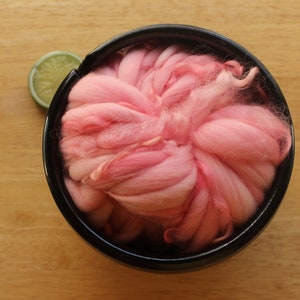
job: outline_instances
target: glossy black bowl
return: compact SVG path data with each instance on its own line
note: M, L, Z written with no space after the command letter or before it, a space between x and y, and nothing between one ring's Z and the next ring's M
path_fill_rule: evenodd
M134 30L116 37L104 43L87 55L77 70L72 70L59 87L50 106L44 127L43 144L43 160L46 177L54 199L61 212L73 228L91 245L104 254L120 262L136 267L148 270L165 271L185 271L210 265L229 257L239 251L260 234L265 227L272 218L282 200L288 186L292 171L294 156L294 137L291 116L285 99L279 87L270 73L258 59L241 46L227 38L216 33L200 28L183 25L154 25ZM69 92L73 85L82 77L104 62L114 53L127 47L151 41L161 43L183 43L190 47L191 51L202 53L211 53L225 60L234 59L241 61L246 67L259 66L262 86L268 98L282 111L289 122L293 143L288 156L278 168L273 183L265 197L265 200L253 218L226 240L202 251L187 255L146 250L141 247L130 245L119 245L112 242L97 233L86 221L74 204L67 190L63 180L64 174L63 161L60 154L59 141L60 126L61 118L65 111Z

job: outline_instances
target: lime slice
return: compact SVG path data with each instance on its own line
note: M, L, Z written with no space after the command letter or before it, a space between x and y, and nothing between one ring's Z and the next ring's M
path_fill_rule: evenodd
M37 104L46 109L48 109L54 95L60 84L71 70L78 68L78 67L82 61L80 57L73 53L65 51L54 51L47 54L42 57L35 63L30 71L28 79L28 84L30 92L33 98Z

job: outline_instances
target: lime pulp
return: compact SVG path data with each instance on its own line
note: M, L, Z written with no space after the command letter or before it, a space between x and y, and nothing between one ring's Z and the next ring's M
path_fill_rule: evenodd
M65 51L55 51L47 54L39 59L34 65L30 71L28 81L29 89L34 100L41 106L46 109L48 108L56 91L61 83L67 75L72 69L76 69L82 61L80 57L73 53Z

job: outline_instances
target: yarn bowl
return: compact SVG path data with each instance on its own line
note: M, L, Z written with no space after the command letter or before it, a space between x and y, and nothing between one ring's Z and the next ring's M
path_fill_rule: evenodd
M77 233L89 244L105 255L124 264L150 271L160 271L164 272L179 271L186 271L205 267L228 258L242 249L261 233L277 211L287 189L292 172L294 156L294 136L291 116L285 99L278 85L270 73L261 62L244 48L230 39L211 31L201 28L184 25L168 24L164 25L155 25L139 28L113 38L98 47L87 55L77 70L72 70L63 81L57 91L50 106L45 122L43 137L43 159L45 174L50 190L59 209L65 218ZM265 93L285 115L289 122L292 139L292 145L288 155L277 169L274 181L265 196L264 201L252 218L225 240L197 252L186 254L173 252L160 253L159 251L151 252L137 246L123 245L113 242L101 235L89 225L74 203L66 187L64 180L64 167L59 145L59 134L61 126L61 119L66 109L68 101L68 95L71 89L80 78L90 72L113 53L132 45L143 43L152 40L173 43L183 43L204 53L211 53L225 59L237 58L251 65L259 67L263 81Z

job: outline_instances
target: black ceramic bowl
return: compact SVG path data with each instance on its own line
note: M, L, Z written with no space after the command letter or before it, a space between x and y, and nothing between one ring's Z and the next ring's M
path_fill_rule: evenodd
M149 270L164 271L184 271L206 266L229 257L244 247L262 231L274 215L287 189L292 171L294 154L294 141L292 121L287 104L279 87L270 73L258 59L241 46L225 37L213 32L200 28L182 25L155 25L137 29L116 37L104 43L87 55L78 69L70 72L58 89L50 106L45 123L43 139L43 159L46 177L54 199L61 212L73 228L90 244L104 254L121 262L133 266ZM64 174L62 157L60 156L59 137L61 118L66 108L68 94L73 85L83 76L105 61L111 54L126 47L150 41L157 41L161 43L183 43L200 53L212 53L224 59L236 59L243 62L247 66L259 66L264 89L269 99L283 112L289 121L293 142L289 155L278 168L275 179L261 207L252 219L244 226L223 242L202 251L188 255L181 255L174 253L152 253L137 247L120 245L113 243L97 233L85 220L74 204L66 188L63 178Z

